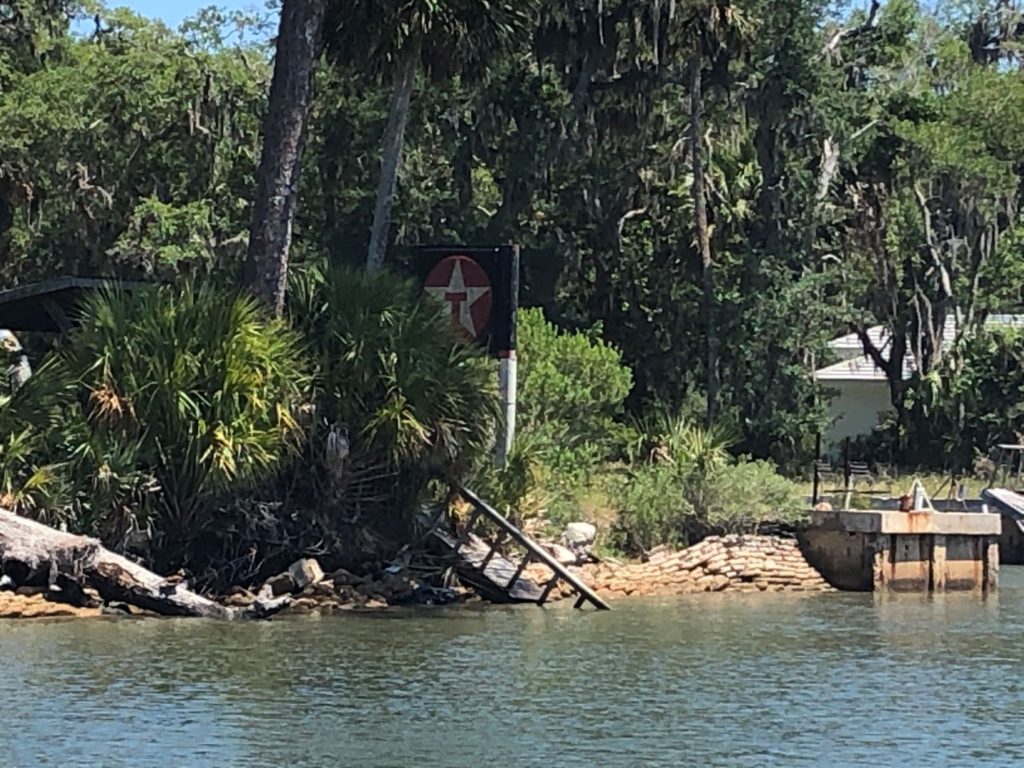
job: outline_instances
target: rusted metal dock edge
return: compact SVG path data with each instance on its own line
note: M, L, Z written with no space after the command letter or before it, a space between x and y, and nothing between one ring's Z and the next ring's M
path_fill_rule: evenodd
M610 606L582 581L560 563L548 552L510 522L504 516L469 489L462 487L459 492L474 508L478 513L489 520L516 542L527 550L527 557L523 562L532 559L542 563L556 574L537 603L542 604L558 579L564 580L580 594L575 607L581 607L584 601L591 603L597 610L610 610Z

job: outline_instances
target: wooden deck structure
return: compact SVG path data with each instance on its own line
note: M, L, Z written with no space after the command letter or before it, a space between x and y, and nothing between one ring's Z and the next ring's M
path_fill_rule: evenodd
M1024 563L1024 496L1017 492L1004 488L987 488L982 493L982 497L985 502L990 503L1001 516L1002 528L999 540L1000 560L1003 564L1015 565Z
M59 334L66 334L74 325L77 307L85 296L98 292L108 286L114 285L123 290L133 290L148 283L97 278L61 277L0 291L0 328L18 332L33 332Z
M581 580L555 559L545 549L515 526L494 508L468 489L462 487L461 494L472 506L474 510L462 536L458 538L440 530L433 531L434 537L458 556L460 563L459 572L462 577L492 599L505 602L531 602L542 606L561 581L569 584L579 596L574 606L579 609L588 602L599 610L610 610L609 606ZM540 585L522 575L531 561L544 563L554 574L546 584ZM490 546L473 532L481 520L487 520L498 528L499 536ZM498 547L509 541L523 549L525 554L515 564L498 553Z

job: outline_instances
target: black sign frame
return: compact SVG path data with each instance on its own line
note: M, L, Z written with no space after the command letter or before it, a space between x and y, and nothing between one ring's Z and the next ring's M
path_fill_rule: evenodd
M464 256L476 262L486 274L492 290L492 304L490 316L483 332L477 342L499 357L505 357L514 353L517 347L517 325L516 318L519 305L520 273L520 246L503 245L497 246L430 245L413 247L412 267L420 286L424 286L427 277L438 263L453 256Z

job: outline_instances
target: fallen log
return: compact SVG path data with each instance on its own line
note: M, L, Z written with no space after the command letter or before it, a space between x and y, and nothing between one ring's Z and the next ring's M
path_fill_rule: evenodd
M167 580L124 557L105 549L98 540L63 532L4 510L0 508L0 573L10 576L17 585L47 584L52 587L59 582L76 582L94 588L105 601L120 601L164 616L199 617L224 620L266 618L280 611L290 603L289 597L259 600L246 609L226 607Z

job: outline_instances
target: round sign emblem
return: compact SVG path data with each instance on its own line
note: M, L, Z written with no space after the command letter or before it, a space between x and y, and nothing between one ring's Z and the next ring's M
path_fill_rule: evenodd
M463 255L454 255L443 259L437 263L429 273L424 284L424 291L449 306L453 324L458 332L469 340L478 340L486 329L492 311L493 293L487 274L475 260Z

